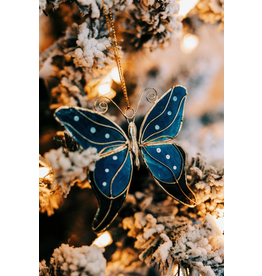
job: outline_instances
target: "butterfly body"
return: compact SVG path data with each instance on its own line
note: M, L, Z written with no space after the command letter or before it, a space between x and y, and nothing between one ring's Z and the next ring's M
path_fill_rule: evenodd
M137 140L137 128L134 122L132 121L130 121L128 127L128 133L130 140L131 149L134 157L134 162L137 169L139 170L140 166L139 155L139 148Z
M93 231L98 232L104 231L107 228L117 215L127 196L132 177L133 169L133 164L138 170L140 167L140 162L139 157L140 155L155 181L169 196L190 207L195 207L195 196L187 184L185 172L185 154L183 150L179 145L175 144L173 140L178 134L182 126L184 105L187 94L186 89L181 86L176 86L171 88L160 98L155 100L151 108L146 115L141 125L139 133L135 124L135 111L132 117L125 116L128 122L128 135L115 123L99 112L77 107L61 107L56 110L55 116L58 121L64 125L67 130L84 149L91 146L97 148L100 158L96 163L94 172L90 174L91 184L99 203L98 211L93 222Z

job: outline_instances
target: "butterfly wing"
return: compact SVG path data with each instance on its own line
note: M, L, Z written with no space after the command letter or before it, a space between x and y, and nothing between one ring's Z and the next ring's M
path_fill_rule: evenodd
M128 193L129 186L131 179L133 167L131 153L126 146L123 150L119 149L114 151L108 155L101 158L96 162L95 170L90 176L92 186L99 203L99 208L93 222L93 230L98 233L104 231L111 223L117 215L124 202L126 197Z
M131 180L133 167L129 141L123 130L116 124L104 116L96 112L87 109L75 107L61 107L55 111L55 117L75 139L79 143L82 148L86 149L91 146L96 148L101 158L96 163L94 172L90 174L91 184L97 198L99 205L97 213L93 222L93 230L98 233L105 230L115 218L123 204L128 191Z
M97 151L101 154L128 143L128 139L122 129L117 125L101 114L87 109L76 107L59 107L55 113L55 117L66 129L75 139L80 145L82 148L86 149L91 146L97 148Z
M185 102L187 94L186 89L181 86L175 86L169 90L154 104L145 117L140 129L140 135L139 140L140 144L142 144L151 141L166 141L175 138L178 134L182 126L184 107Z
M140 129L139 140L139 145L141 149L142 157L145 163L156 182L160 187L172 197L182 203L191 207L194 207L196 202L194 194L187 184L185 173L185 167L186 159L184 150L178 145L174 144L172 140L177 136L182 126L184 106L187 94L186 89L181 86L175 86L166 92L153 106L145 117Z

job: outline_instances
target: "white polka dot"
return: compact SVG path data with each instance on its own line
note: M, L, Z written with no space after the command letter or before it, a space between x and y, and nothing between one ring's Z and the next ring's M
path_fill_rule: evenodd
M160 150L162 149L158 148L155 150L159 153L162 151Z
M166 155L166 159L170 159L170 155Z
M105 186L108 184L105 182L103 182L102 185Z
M107 140L110 136L110 134L106 133L105 136L105 137Z
M91 127L90 130L90 132L94 134L96 132L96 128L95 127Z
M171 113L173 112L169 111L167 113L169 116L173 114Z
M108 173L109 171L108 167L107 169L106 167L105 172Z
M178 168L175 166L173 166L173 169L176 170Z
M155 129L158 130L160 129L159 125L155 125Z
M173 101L177 101L177 97L175 95L173 98Z
M117 156L113 156L113 160L117 160L119 158Z
M79 117L78 116L74 116L74 121L79 121Z

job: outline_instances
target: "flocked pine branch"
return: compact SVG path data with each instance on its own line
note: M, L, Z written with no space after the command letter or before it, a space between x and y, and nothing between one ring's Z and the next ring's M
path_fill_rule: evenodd
M74 52L73 56L76 67L84 67L90 69L90 74L92 69L100 69L105 68L105 65L110 64L114 57L113 52L110 52L111 48L111 42L108 33L107 25L105 23L105 19L103 18L92 21L94 20L88 20L79 26L79 31L76 43L77 47Z
M185 217L165 216L155 218L150 214L141 213L136 213L134 217L126 218L122 221L124 229L130 229L127 235L136 239L134 246L142 251L138 257L149 266L157 266L163 275L173 275L169 273L170 269L170 265L177 264L185 271L190 271L190 273L198 271L201 275L206 276L224 275L224 258L223 237L210 214L206 215L203 222L199 224L192 225L192 221ZM188 273L185 275L193 275Z
M39 276L60 276L64 275L77 276L103 276L105 270L106 264L106 260L103 255L104 249L100 248L95 245L89 246L84 246L76 248L72 247L67 244L62 244L60 247L55 249L48 265L47 266L46 260L42 260L39 264Z
M40 54L40 69L46 60L50 57L57 55L64 56L65 61L69 62L73 60L76 67L83 67L83 65L89 74L90 74L97 69L101 69L114 60L113 50L111 47L111 42L108 34L108 30L105 17L102 17L98 19L93 19L87 18L86 21L79 26L75 23L67 29L63 38L61 38L53 45L43 53Z
M42 11L46 9L47 3L51 3L52 4L54 9L57 9L61 3L66 2L75 2L83 16L89 16L92 18L99 18L101 15L103 8L102 0L39 0L39 4L40 16L42 12ZM104 0L105 3L107 7L111 8L114 10L118 11L118 10L122 11L128 7L132 2L132 0Z
M195 7L194 12L196 12L201 20L202 20L206 23L209 23L214 24L219 23L218 29L220 30L224 30L224 0L200 0Z
M115 25L119 25L119 21L122 27L117 29L124 37L128 44L137 49L144 47L149 47L151 50L156 48L169 45L173 41L180 38L182 34L182 18L178 15L179 5L176 0L162 0L160 1L148 0L139 1L125 0L116 1L104 0L107 7L111 8L113 13L116 11L120 11L116 20ZM81 12L84 16L88 15L92 19L104 18L103 9L101 0L96 1L88 0L73 1L79 6ZM56 9L63 0L50 1ZM40 0L39 8L41 12L45 6L42 2L44 0Z
M46 9L47 1L46 0L39 0L39 15L40 15L44 12L42 11Z
M182 24L181 22L182 18L178 15L179 9L179 3L175 0L163 0L159 1L151 0L141 0L143 1L133 0L133 6L124 12L122 18L118 19L121 23L121 30L119 30L122 34L125 41L132 45L133 49L139 49L143 47L147 47L152 50L158 47L168 46L173 41L179 38L182 34Z
M65 153L61 146L58 150L53 149L43 155L49 161L54 171L54 180L52 185L52 189L59 189L65 197L67 196L70 191L71 187L78 181L83 182L87 180L88 171L93 171L95 167L95 163L99 158L96 148L91 147L86 150L69 151Z
M58 189L54 189L52 188L53 178L53 170L49 171L49 175L42 178L39 178L39 210L42 214L46 212L48 216L52 215L54 214L54 210L59 208L60 205L63 200L62 194L60 190Z
M45 152L44 158L40 155L39 160L40 165L49 168L49 172L46 176L39 178L39 211L43 213L46 212L48 216L54 214L54 210L58 209L65 196L66 198L71 188L75 183L82 188L91 188L91 187L87 179L88 172L94 170L95 163L99 158L95 148L90 148L86 150L82 150L73 138L65 131L62 135L62 140L59 136L55 136L57 143L61 146L57 150L53 149L46 153Z
M214 215L218 215L219 209L224 209L224 169L218 170L211 166L206 167L205 161L199 153L196 158L192 158L191 162L187 168L188 178L189 184L193 190L196 196L197 205L196 208L200 217L204 217L208 213Z
M75 22L71 27L67 29L64 37L60 39L53 45L43 53L40 56L40 68L49 57L52 57L53 72L52 77L58 80L58 84L52 88L51 93L56 107L60 105L69 105L87 107L88 98L88 94L92 92L92 85L90 81L99 81L105 74L115 63L115 59L113 49L111 46L111 41L108 35L108 30L105 18L93 19L87 18L86 21L79 26Z

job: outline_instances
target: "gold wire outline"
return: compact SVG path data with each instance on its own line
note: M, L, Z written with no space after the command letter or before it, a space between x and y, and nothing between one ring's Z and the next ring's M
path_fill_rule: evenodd
M111 155L119 152L123 150L127 147L128 147L128 144L126 143L123 145L115 145L106 147L102 149L99 153L99 154L101 158L107 157ZM102 153L108 149L108 148L112 148L112 150L110 150L104 153Z
M196 198L195 194L190 188L187 183L187 181L187 179L185 178L185 181L186 183L185 183L190 192L193 194L194 200L193 200L190 198L189 198L180 185L179 181L178 184L178 185L183 194L189 199L189 201L193 202L195 204L190 206L193 207L197 206L196 205ZM185 168L186 160L186 156L185 154L185 158L183 158L182 154L178 148L176 147L179 146L183 151L183 149L180 145L173 143L173 146L175 146L181 157L184 161L184 165L183 165ZM186 173L185 171L185 176L186 177Z
M94 231L104 222L108 215L111 209L113 200L111 198L110 203L110 204L107 212L103 219L101 221L95 229L94 225L94 221L98 216L99 212L101 208L100 207L100 200L99 202L99 206L97 210L97 212L94 219L92 223L92 227ZM99 232L99 233L104 231L111 223L114 219L115 219L116 215L107 226L100 231Z
M115 197L113 197L112 190L113 183L116 177L120 171L121 171L127 160L127 157L129 153L128 149L127 148L127 152L124 160L122 164L119 168L117 172L115 174L111 180L110 186L110 190L111 198L115 198L119 197L119 195ZM132 160L134 159L130 158L131 163L134 161ZM131 173L130 176L131 178ZM120 194L121 195L123 192Z

